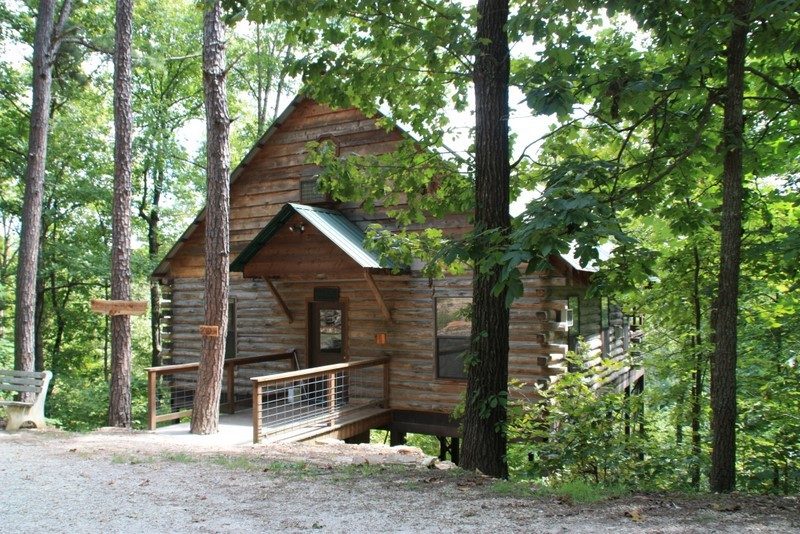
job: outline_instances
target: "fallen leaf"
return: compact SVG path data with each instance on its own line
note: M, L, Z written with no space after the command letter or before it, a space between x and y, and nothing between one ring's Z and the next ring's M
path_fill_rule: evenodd
M639 522L643 521L644 517L642 513L639 509L634 509L626 511L624 514L625 516L630 518L631 520L635 522Z

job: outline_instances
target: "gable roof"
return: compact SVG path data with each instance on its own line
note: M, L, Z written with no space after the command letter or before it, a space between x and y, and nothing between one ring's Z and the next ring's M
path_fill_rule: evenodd
M278 129L306 97L299 93L287 106L284 110L272 123L262 136L252 147L238 165L231 173L230 180L230 187L236 180L244 171L247 166L255 157L261 149ZM169 262L178 252L184 242L186 242L194 231L205 218L206 208L204 206L192 222L163 258L153 272L151 276L157 278L164 276L169 272Z
M294 203L287 203L283 207L245 248L231 264L231 272L242 272L245 266L269 241L277 232L294 214L298 214L310 224L316 228L362 268L375 269L383 268L376 254L365 249L363 245L365 235L363 231L341 213L335 210Z

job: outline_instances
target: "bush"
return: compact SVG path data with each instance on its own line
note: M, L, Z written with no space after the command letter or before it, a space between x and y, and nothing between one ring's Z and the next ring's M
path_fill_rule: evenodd
M647 434L637 431L642 419L642 406L641 395L627 396L620 392L592 390L592 371L578 371L568 372L548 389L537 390L541 399L520 401L511 404L509 411L509 436L511 443L508 459L512 476L534 480L541 480L550 485L562 485L569 482L578 481L609 487L651 487L669 465L659 450L648 442ZM577 354L571 353L567 356L572 368L582 369L582 358Z
M72 431L89 431L107 425L109 396L109 386L99 372L88 376L63 374L53 378L53 387L47 401L48 415L56 426ZM147 380L142 377L133 377L132 382L132 416L134 428L145 428L147 413Z

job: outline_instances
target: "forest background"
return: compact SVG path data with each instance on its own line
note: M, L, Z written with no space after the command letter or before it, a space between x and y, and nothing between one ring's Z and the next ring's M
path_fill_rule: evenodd
M651 199L630 207L620 202L614 233L620 253L606 263L603 291L628 310L646 316L647 334L642 350L647 371L645 432L628 437L623 431L628 400L612 395L600 400L574 392L581 387L578 372L550 394L559 397L559 433L544 446L513 446L509 458L515 477L588 480L593 483L703 489L709 460L709 362L712 349L710 320L719 262L720 166L712 160L721 142L717 133L722 113L700 97L709 87L691 87L697 80L670 80L668 51L657 45L658 24L640 32L630 18L606 18L573 43L574 26L555 33L556 14L541 13L553 19L539 30L551 32L516 58L512 78L524 99L517 115L551 126L538 143L518 142L514 191L547 187L578 225L601 222L594 207L609 175L591 161L615 161L632 169L655 160L627 148L647 145L633 125L652 119L660 99L675 126L670 143L693 148L682 158L665 158L657 164L670 171L652 184ZM105 425L108 407L109 331L105 318L89 312L88 301L108 296L113 162L111 76L114 5L91 0L77 3L55 67L37 300L37 366L55 372L48 416L67 430L85 430ZM800 250L799 109L800 46L774 32L774 46L748 65L755 80L748 88L747 154L739 330L737 458L741 489L795 493L800 487L800 374L797 361L800 333L798 256ZM202 10L192 3L151 0L136 3L134 27L134 296L159 301L158 288L147 280L152 268L201 207L204 191L203 121L200 51ZM0 6L0 347L0 369L13 366L13 301L30 95L30 48L36 7L22 2ZM319 53L288 34L283 23L238 23L228 43L233 163L249 148L300 85L296 75L314 70L302 57ZM143 367L159 362L160 342L149 318L134 319L134 419L142 425L145 407ZM601 79L577 92L572 75L591 64L589 49L616 59L617 86ZM776 20L774 5L763 23L797 29L797 19ZM469 107L456 92L452 108ZM520 436L531 438L531 428L519 425ZM527 462L530 450L536 449L538 462ZM554 210L553 219L563 223L563 214ZM542 212L534 201L529 214Z

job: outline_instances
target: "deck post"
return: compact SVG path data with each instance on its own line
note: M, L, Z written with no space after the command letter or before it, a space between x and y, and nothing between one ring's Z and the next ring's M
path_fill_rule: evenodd
M226 376L227 388L227 410L229 414L234 414L236 405L235 396L235 365L228 365L226 370L227 370Z
M336 405L336 374L338 374L334 371L328 373L327 384L327 396L328 410L331 415L331 420L329 424L331 427L334 423L333 415L335 411Z
M389 406L390 382L390 377L389 360L387 359L383 365L383 403L382 407L388 410Z
M155 430L156 426L157 396L156 397L157 389L157 375L156 371L151 369L152 370L148 370L148 430Z
M253 443L256 444L261 441L261 430L262 412L261 407L262 387L258 381L254 380L252 383L253 389L252 403L253 431Z

